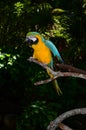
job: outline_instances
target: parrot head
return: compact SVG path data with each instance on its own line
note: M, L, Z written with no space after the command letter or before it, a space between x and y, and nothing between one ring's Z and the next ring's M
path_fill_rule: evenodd
M28 46L32 46L33 44L37 44L39 40L38 37L39 36L41 35L37 32L30 32L28 33L27 33L25 41L30 45Z

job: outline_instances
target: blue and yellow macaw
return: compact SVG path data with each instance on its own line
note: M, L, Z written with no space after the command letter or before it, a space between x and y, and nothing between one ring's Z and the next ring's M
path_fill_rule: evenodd
M40 33L36 32L31 32L27 33L26 37L26 41L29 45L29 46L33 48L34 52L33 53L33 58L37 59L38 61L43 63L46 64L53 69L53 61L52 54L56 57L57 57L59 61L63 62L62 58L61 57L59 52L55 46L51 41L44 39L42 35ZM62 92L59 87L57 81L58 80L54 80L53 82L55 87L58 94L61 94ZM53 78L53 75L49 73L48 69L47 71L48 75L52 78Z

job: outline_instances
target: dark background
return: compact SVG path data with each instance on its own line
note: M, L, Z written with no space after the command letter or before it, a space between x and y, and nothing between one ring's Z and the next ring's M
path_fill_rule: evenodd
M27 62L27 58L32 56L33 51L25 42L25 37L28 31L37 31L41 33L46 38L51 40L55 44L59 51L66 64L72 65L83 70L86 70L86 4L85 0L68 0L70 1L64 0L24 0L20 1L16 0L14 1L10 0L4 1L6 0L1 0L0 3L0 130L4 129L9 130L13 129L20 130L29 130L27 129L34 130L45 130L50 121L55 119L56 117L64 112L74 108L86 107L86 81L82 79L67 77L59 78L58 82L63 94L59 97L52 86L52 83L47 84L38 86L34 86L33 83L40 80L47 79L48 77L47 73L39 66L34 63ZM65 123L77 130L86 130L86 116L78 115L80 116L73 117L66 120L65 119Z

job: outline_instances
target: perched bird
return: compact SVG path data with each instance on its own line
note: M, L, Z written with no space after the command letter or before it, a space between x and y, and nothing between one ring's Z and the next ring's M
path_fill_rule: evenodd
M53 69L53 59L52 54L56 57L57 57L60 62L64 62L63 61L58 50L53 43L49 40L44 39L44 38L40 33L36 32L29 32L28 34L27 32L26 38L27 39L25 39L27 43L28 43L30 47L32 47L34 51L33 54L33 58L37 59L38 61L43 63L46 64ZM62 92L59 87L56 79L52 81L54 82L53 83L58 94L62 94ZM48 69L47 71L48 75L52 78L54 77L49 71Z

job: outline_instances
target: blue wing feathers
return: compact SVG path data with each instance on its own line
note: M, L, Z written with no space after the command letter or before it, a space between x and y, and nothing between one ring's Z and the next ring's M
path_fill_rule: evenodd
M59 59L62 63L63 61L58 50L52 42L48 40L45 40L45 45L50 49L53 54L53 55L58 57L58 61Z

